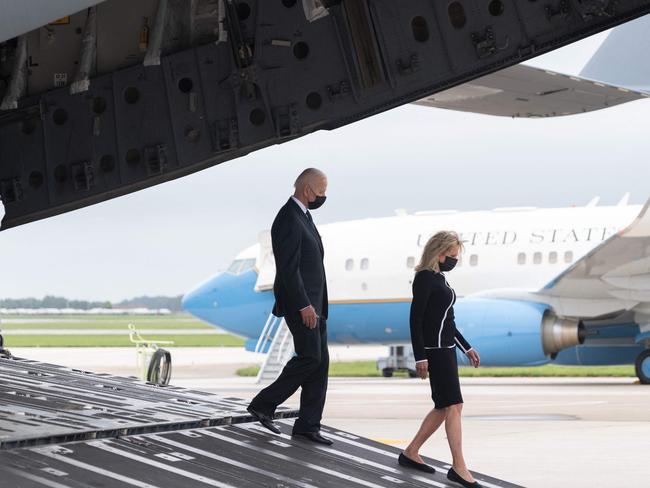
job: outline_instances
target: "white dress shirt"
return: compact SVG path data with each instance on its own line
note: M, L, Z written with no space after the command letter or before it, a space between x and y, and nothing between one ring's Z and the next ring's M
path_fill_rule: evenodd
M300 208L305 214L307 213L307 209L303 203L298 199L294 196L291 196L291 198Z

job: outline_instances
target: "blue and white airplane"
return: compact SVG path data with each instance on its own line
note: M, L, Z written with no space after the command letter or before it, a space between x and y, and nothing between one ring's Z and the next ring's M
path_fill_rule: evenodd
M627 205L627 196L616 206L596 206L596 199L583 207L539 209L533 208L504 208L474 212L434 211L336 223L319 226L326 250L325 264L330 297L329 342L343 344L408 344L410 340L408 319L414 266L428 237L440 229L458 230L467 248L457 268L447 277L460 298L455 306L457 326L481 355L483 365L540 365L549 363L575 365L635 364L641 382L650 382L650 200L645 206ZM252 350L271 310L273 299L274 262L268 233L263 233L258 243L242 251L228 268L186 294L182 307L202 320L248 339L247 348Z

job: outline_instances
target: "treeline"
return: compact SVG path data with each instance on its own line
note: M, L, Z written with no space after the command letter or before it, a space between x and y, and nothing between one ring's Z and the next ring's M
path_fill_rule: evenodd
M122 301L118 303L114 304L109 301L98 301L70 300L64 297L50 296L46 296L42 299L33 298L9 299L0 299L0 308L13 309L19 308L30 309L52 308L57 309L63 309L68 308L84 310L88 310L96 308L103 308L107 309L118 308L123 308L127 309L132 308L167 309L174 311L180 311L182 295L174 297L168 297L160 296L152 297L144 296Z
M68 300L67 298L54 296L46 296L42 299L33 298L9 299L0 299L0 308L24 308L28 309L49 308L54 308L58 309L69 308L88 310L94 308L112 308L111 301L95 302L80 300Z
M182 295L173 297L157 296L151 297L147 296L143 296L125 300L113 305L116 308L138 308L161 309L168 309L172 311L181 311L181 305Z

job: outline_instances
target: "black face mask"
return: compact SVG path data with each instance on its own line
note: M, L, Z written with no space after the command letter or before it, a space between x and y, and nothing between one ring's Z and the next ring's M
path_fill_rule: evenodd
M441 263L439 263L439 267L440 271L446 272L447 271L451 271L456 265L458 261L458 259L448 256L446 256L444 261Z
M312 202L308 202L308 207L310 210L314 210L319 208L324 204L326 200L326 196L316 196L316 199Z

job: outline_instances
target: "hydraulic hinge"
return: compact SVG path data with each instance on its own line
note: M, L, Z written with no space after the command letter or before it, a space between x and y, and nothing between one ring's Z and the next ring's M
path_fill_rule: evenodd
M85 162L76 163L71 165L71 172L73 184L75 191L89 191L94 184L94 171L92 163L87 161Z
M350 91L350 84L348 80L344 80L336 84L327 86L327 91L330 101L334 102L339 100L349 95Z
M560 0L556 5L548 4L545 7L546 16L549 21L561 17L565 18L569 16L570 11L570 7L569 0Z
M495 33L492 27L488 26L482 34L477 33L475 32L471 34L471 39L475 46L476 52L479 59L484 59L493 55L497 52L507 49L509 46L509 38L506 36L504 43L501 47L497 45Z
M159 144L155 146L146 147L144 150L145 165L149 176L162 175L167 165L167 161L166 146L163 144Z
M23 199L23 193L22 186L20 182L19 178L13 178L0 181L0 198L5 205L22 201Z
M604 17L612 17L616 12L616 5L618 4L618 0L577 0L575 4L576 9L584 20L587 21L593 18Z
M402 75L407 75L412 74L420 70L420 62L419 58L417 54L412 54L407 61L400 59L397 62L398 72Z
M239 143L239 133L237 119L233 118L234 119L226 119L215 122L213 130L213 146L215 151L220 152L234 149L238 147Z
M287 106L281 107L274 109L274 118L277 137L285 137L298 134L300 130L299 118L298 113L298 108L296 104L292 104Z

